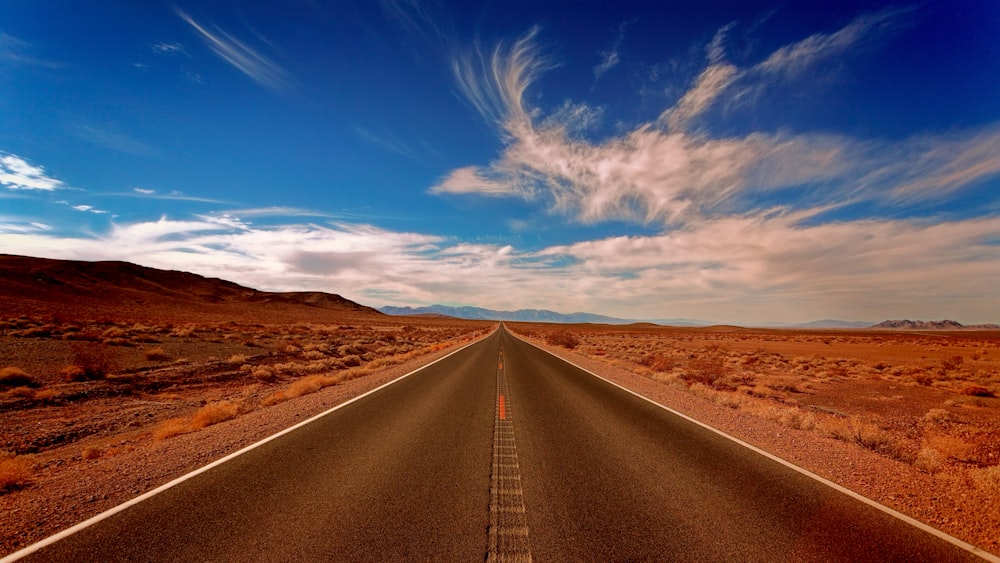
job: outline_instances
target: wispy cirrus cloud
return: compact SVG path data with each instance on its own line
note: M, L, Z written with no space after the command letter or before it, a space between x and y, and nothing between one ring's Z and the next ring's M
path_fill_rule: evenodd
M71 127L72 133L78 137L92 143L115 151L134 156L146 157L159 155L160 151L150 145L119 132L102 127L82 123Z
M901 11L862 16L835 33L816 35L777 50L753 69L742 69L725 62L724 44L732 25L721 28L706 50L707 67L675 105L665 110L658 121L642 124L623 134L594 143L579 133L572 113L546 117L526 104L525 92L552 63L542 55L536 43L537 29L533 29L508 48L500 44L488 55L479 46L452 63L459 88L487 120L496 123L505 146L498 158L488 165L460 167L450 172L429 190L436 194L475 194L547 200L550 209L584 222L626 220L677 226L704 219L742 213L773 204L782 191L796 194L783 204L801 209L865 201L883 205L909 200L942 198L1000 174L1000 159L996 156L1000 123L958 133L918 135L898 142L860 139L834 133L755 132L742 136L715 137L692 125L727 92L738 90L749 76L763 73L783 80L802 75L810 65L862 43L868 35L892 27Z
M6 63L16 65L21 65L53 69L61 68L66 65L61 63L36 56L32 53L32 45L28 42L6 33L0 32L0 63Z
M439 156L437 152L432 148L423 140L413 143L407 142L400 139L395 135L390 132L376 133L368 129L360 127L354 127L355 132L362 140L371 145L377 146L412 160L420 162L423 162L430 158Z
M52 191L66 187L63 182L49 176L42 166L34 166L21 157L12 154L0 152L0 186L13 190Z
M294 89L294 80L291 74L279 64L233 35L218 27L202 24L179 8L176 12L179 17L196 31L216 55L266 89L276 92L286 92ZM199 82L202 77L197 76Z
M178 42L158 42L151 45L151 50L158 55L171 56L182 54L187 55L184 45Z
M635 18L621 23L617 26L615 39L610 47L599 52L600 62L593 69L595 81L600 79L609 71L617 66L620 62L620 52L627 27L637 21Z

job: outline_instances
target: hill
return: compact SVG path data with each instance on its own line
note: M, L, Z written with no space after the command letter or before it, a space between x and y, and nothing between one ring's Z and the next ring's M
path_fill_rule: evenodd
M990 324L964 325L952 320L930 321L910 320L905 319L901 320L887 320L870 327L876 329L918 330L946 330L969 329L995 329L1000 328L1000 325Z
M210 278L187 272L150 268L127 262L111 261L94 262L44 259L0 254L0 316L33 315L59 316L68 319L122 319L233 320L252 322L270 322L303 320L316 316L383 316L378 311L351 301L339 295L320 292L263 292L218 278Z

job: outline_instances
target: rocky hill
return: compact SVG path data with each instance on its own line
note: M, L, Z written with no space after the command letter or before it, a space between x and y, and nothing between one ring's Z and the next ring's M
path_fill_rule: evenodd
M924 330L946 330L969 329L999 329L1000 325L992 324L964 325L952 320L930 321L916 321L903 319L905 320L887 320L872 326L870 328L881 329L892 329L909 330L913 329Z
M319 292L263 292L224 280L181 271L161 270L118 261L94 262L46 259L0 254L0 316L47 315L81 319L118 318L125 319L175 318L181 320L187 318L273 322L317 316L343 315L382 316L378 311L351 301L339 295Z

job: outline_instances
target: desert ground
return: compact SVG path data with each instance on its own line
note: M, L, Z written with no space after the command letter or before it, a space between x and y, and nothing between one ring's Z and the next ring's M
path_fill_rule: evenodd
M769 330L732 327L676 328L647 325L610 326L507 323L511 331L579 365L870 498L996 554L1000 549L1000 398L1000 331Z
M95 515L404 374L492 331L497 323L439 318L389 317L335 295L320 293L268 293L181 272L165 272L123 263L58 262L0 255L0 466L0 554L9 553ZM700 328L506 323L515 334L619 384L857 492L993 553L1000 553L1000 361L1000 330L768 330L721 326Z

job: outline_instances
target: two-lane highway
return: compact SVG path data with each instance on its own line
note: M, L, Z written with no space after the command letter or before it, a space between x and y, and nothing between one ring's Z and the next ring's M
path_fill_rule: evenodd
M489 551L492 560L581 561L890 561L977 561L973 553L891 516L731 440L624 391L514 337L501 328L491 336L409 376L30 554L31 561L291 561L316 560L419 561L482 561Z

